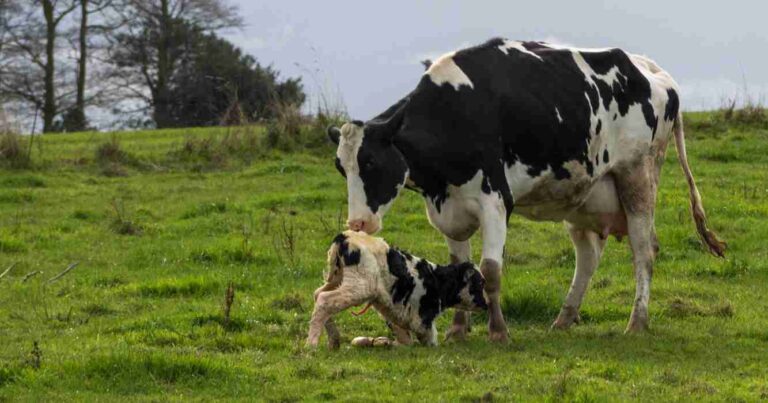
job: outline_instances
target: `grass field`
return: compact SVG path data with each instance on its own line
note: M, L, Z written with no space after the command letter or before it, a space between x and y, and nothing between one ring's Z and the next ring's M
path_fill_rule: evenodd
M566 332L549 331L570 282L575 258L563 224L530 222L513 216L508 234L503 283L503 310L510 326L511 340L506 346L487 343L484 316L475 314L473 331L466 343L379 349L352 349L347 342L356 335L386 335L386 326L374 313L358 318L345 313L337 318L345 345L338 352L303 348L311 306L311 291L322 283L325 251L345 215L345 184L332 165L332 148L320 145L299 153L257 150L258 128L229 141L226 151L223 129L137 132L111 135L87 133L42 137L32 148L32 169L0 169L0 272L16 264L0 281L0 400L191 400L230 399L278 401L325 400L369 401L644 400L768 400L768 127L711 123L708 114L688 114L688 150L712 227L730 244L727 260L714 259L700 247L688 209L687 189L671 145L663 174L657 213L657 225L661 246L652 287L650 333L638 336L623 336L635 290L628 244L610 240L583 307L581 324ZM420 196L406 191L386 218L383 235L388 241L434 261L447 262L448 252L441 235L429 226ZM235 295L229 322L221 312L228 283L234 283ZM48 281L76 261L80 264L55 282ZM450 312L437 323L442 334L450 321ZM480 239L475 239L473 253L478 258Z

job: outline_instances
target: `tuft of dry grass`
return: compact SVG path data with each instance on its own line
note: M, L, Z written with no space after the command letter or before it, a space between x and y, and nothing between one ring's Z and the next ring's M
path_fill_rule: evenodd
M30 167L31 163L28 147L28 141L18 134L10 131L4 131L0 133L0 165L4 165L11 168L21 169Z
M308 123L308 119L304 117L301 113L299 105L278 101L271 105L274 117L267 122L267 128L266 143L269 148L276 148L285 151L295 150L298 146L302 145L302 127Z

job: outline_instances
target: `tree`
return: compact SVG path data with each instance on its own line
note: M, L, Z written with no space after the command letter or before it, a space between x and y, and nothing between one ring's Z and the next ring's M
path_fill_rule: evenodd
M272 106L281 103L301 106L306 98L299 79L288 79L280 83L278 73L270 67L264 67L258 64L254 58L246 54L229 42L212 34L191 30L188 50L182 57L183 62L170 81L169 94L173 101L169 105L169 113L173 126L205 126L219 124L231 108L248 119L270 118L274 113ZM232 123L239 123L240 117L225 119Z
M172 100L170 83L179 66L180 59L188 50L192 33L197 31L212 32L223 28L239 26L241 22L234 7L227 5L224 0L126 0L127 6L124 12L130 24L114 37L112 60L117 68L116 76L121 82L123 87L135 96L144 99L152 109L152 116L156 126L160 128L172 126L174 122L171 109Z
M57 88L62 80L56 65L56 40L59 34L58 28L63 19L77 7L77 0L34 0L26 4L17 1L16 6L7 10L13 12L2 19L3 31L8 37L3 45L4 65L0 73L0 95L13 97L32 104L37 109L41 109L43 113L43 132L51 132L54 126L54 120L58 112L58 103L62 95L57 93Z
M111 28L113 29L121 25L120 21L103 22L101 25L91 26L89 20L90 15L97 15L113 8L119 10L119 5L115 2L111 0L79 0L79 6L80 16L78 24L77 43L78 58L77 63L76 95L73 107L64 114L63 121L63 128L67 131L79 131L87 129L88 124L85 114L85 110L87 103L86 96L88 73L89 51L92 45L90 42L92 28L96 28L97 33L101 33Z

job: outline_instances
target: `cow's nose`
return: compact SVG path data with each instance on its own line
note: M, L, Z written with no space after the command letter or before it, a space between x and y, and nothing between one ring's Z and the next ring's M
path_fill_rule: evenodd
M362 231L365 229L366 223L364 220L349 220L347 224L349 229L350 229L354 231Z

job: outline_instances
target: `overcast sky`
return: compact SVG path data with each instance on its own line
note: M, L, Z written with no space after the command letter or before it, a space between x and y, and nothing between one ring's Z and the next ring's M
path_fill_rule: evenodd
M320 92L332 103L343 101L352 118L369 119L402 97L415 86L422 72L419 60L435 57L444 52L479 43L496 36L522 40L543 40L582 47L620 47L630 52L648 55L674 76L682 88L683 107L689 111L719 107L725 97L743 96L745 82L754 100L768 93L768 3L760 0L698 1L679 0L607 1L587 0L562 2L546 1L434 1L390 0L385 2L351 1L273 1L229 0L238 5L246 26L242 29L228 32L224 35L264 64L271 64L286 76L301 76L311 97L310 106L316 106Z

